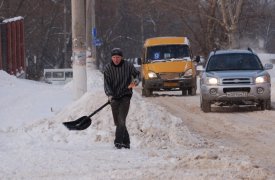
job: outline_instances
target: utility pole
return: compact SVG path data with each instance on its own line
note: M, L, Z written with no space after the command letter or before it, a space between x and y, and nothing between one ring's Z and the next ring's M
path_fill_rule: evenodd
M87 90L87 85L86 64L86 39L85 10L85 1L87 0L73 0L71 1L72 9L72 42L73 48L72 46L73 51L72 55L73 65L73 87L74 99L79 99Z
M64 47L63 51L64 55L64 62L63 66L64 68L68 68L69 67L68 63L67 52L67 12L66 1L68 0L64 0L63 2L64 10L63 8L64 12L64 16L63 29L64 43Z
M96 29L96 17L95 8L95 4L96 0L91 0L92 2L92 13L91 11L92 15L91 13L92 17L92 29ZM94 65L95 67L96 65L96 59L97 57L96 46L94 42L92 45L92 62ZM93 38L92 41L96 41L94 40L98 37L91 37Z
M86 0L86 35L87 49L86 54L87 52L87 69L91 70L96 69L96 65L95 61L96 57L96 48L94 43L93 42L95 41L94 37L92 37L94 29L95 29L95 0Z
M86 58L87 66L87 70L93 69L92 58L92 51L91 53L92 46L91 48L92 44L91 32L92 30L92 17L91 19L92 15L91 13L92 9L92 0L86 0L86 40L87 44L86 51L87 55L86 53L87 59Z

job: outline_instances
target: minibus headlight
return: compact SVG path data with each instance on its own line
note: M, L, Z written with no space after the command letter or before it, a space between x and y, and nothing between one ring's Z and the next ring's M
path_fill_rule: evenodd
M151 71L151 72L148 73L149 78L157 78L157 77L156 73L155 73Z
M187 77L192 76L193 72L192 69L188 69L184 74L184 77Z

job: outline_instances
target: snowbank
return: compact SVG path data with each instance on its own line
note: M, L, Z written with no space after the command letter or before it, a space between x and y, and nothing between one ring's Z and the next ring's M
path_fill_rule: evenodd
M125 149L118 150L114 148L113 144L115 129L109 105L92 118L92 125L85 131L68 131L61 122L74 120L93 111L106 102L106 98L103 89L103 77L99 71L88 72L88 92L77 101L73 101L71 95L71 83L64 86L57 86L25 80L17 79L0 71L0 96L1 102L0 109L0 140L1 144L0 149L1 162L0 167L0 179L268 179L272 177L269 172L252 163L248 157L239 155L238 150L216 145L212 142L190 132L181 119L172 115L164 109L144 98L135 92L132 99L127 121L127 125L131 140L131 150Z

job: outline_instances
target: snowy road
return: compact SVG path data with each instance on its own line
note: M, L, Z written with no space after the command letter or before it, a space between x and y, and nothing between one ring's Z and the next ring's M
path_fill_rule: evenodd
M216 107L212 108L212 113L204 113L200 110L199 103L199 93L195 96L180 96L180 92L174 91L176 92L154 92L154 96L148 98L153 102L167 109L172 114L182 119L184 123L189 129L189 130L199 134L216 144L239 149L242 154L249 155L256 164L260 166L268 169L275 173L275 153L274 149L275 141L275 104L274 93L272 99L272 110L268 111L262 111L251 108L243 107L244 108L230 107L226 108ZM136 90L140 93L140 88Z

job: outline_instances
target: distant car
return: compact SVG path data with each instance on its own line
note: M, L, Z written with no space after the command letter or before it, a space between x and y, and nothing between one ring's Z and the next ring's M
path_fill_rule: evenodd
M129 58L124 60L128 61L133 64L135 68L139 71L140 71L141 61L140 63L141 59L139 58Z
M141 63L141 59L139 58L134 58L133 63L135 68L139 71L140 71Z
M65 84L69 82L73 79L73 69L68 68L66 69L44 69L44 80L46 83L53 84Z
M271 90L270 75L266 70L274 68L272 64L266 64L263 66L257 55L250 49L248 50L220 50L211 52L206 63L205 68L202 72L200 82L200 106L203 112L211 112L211 105L214 104L221 106L242 105L251 105L260 107L263 110L271 110Z

